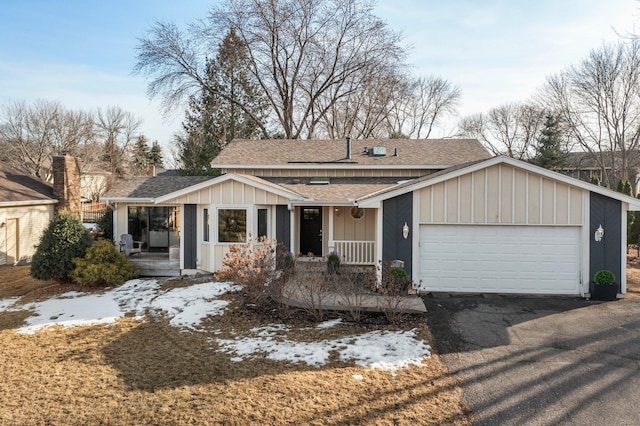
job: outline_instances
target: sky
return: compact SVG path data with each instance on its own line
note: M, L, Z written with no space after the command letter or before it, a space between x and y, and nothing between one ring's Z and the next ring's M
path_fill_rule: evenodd
M635 0L378 0L374 13L386 21L389 27L403 35L403 43L410 47L408 60L415 75L438 75L458 86L462 92L459 116L483 112L508 102L527 101L543 84L546 77L578 64L592 50L619 39L619 35L640 32L640 2ZM138 39L157 21L171 21L184 28L190 23L205 16L212 6L222 0L114 0L107 2L92 0L4 0L0 14L0 106L17 101L33 102L40 99L55 101L72 110L87 110L116 105L143 120L141 129L148 138L167 146L180 126L184 110L178 106L170 116L161 115L159 99L149 100L145 78L131 73L135 64ZM431 136L437 137L451 133L456 120L452 118Z
M376 330L329 340L301 341L290 338L288 334L296 329L282 324L274 324L252 328L249 332L226 339L215 337L220 330L205 328L201 323L206 317L225 315L230 302L219 298L223 294L240 289L232 283L211 282L163 290L161 283L153 279L134 279L121 286L101 293L68 292L39 302L22 303L20 298L0 299L0 312L31 311L24 325L16 329L16 333L27 334L45 332L52 327L84 327L113 324L131 314L138 321L144 321L148 315L162 316L168 319L170 325L183 331L200 332L210 332L211 349L228 354L232 362L250 361L262 357L277 361L304 363L317 368L329 362L331 353L336 352L342 361L353 361L356 365L389 371L393 374L399 369L411 366L424 366L423 361L430 356L430 345L416 337L415 330L395 331ZM316 324L316 328L340 327L341 319L335 319ZM354 375L354 380L363 380L362 375Z

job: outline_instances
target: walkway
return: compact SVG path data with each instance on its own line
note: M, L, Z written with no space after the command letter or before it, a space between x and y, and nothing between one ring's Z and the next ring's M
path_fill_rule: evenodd
M283 302L289 305L306 309L320 307L324 310L337 311L348 311L356 309L369 312L383 312L391 310L401 313L426 313L426 308L421 297L417 295L391 296L378 293L367 289L371 274L363 271L362 268L342 265L339 274L335 276L328 276L324 270L325 266L324 262L297 262L294 274L286 284L283 294Z

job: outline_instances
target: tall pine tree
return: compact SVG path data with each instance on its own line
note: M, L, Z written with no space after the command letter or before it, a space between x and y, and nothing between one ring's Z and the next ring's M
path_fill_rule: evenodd
M129 170L132 173L137 176L145 176L148 171L148 166L150 162L150 149L145 136L141 134L135 141L131 154Z
M255 83L247 69L248 50L243 42L232 29L219 46L217 57L207 64L207 86L216 90L204 90L197 96L191 96L183 125L184 132L176 137L182 174L189 175L209 175L217 173L211 168L210 163L225 145L235 138L251 139L260 135L259 125L251 116L266 117L267 104L264 96L260 94L259 86ZM247 114L243 108L249 108L253 114Z
M536 152L531 162L541 167L551 170L557 171L563 168L565 164L567 153L562 149L561 142L561 134L558 119L551 114L547 114L545 120L544 127L537 141L535 148Z
M157 140L154 140L151 147L149 154L149 161L158 167L164 167L163 153L162 148Z

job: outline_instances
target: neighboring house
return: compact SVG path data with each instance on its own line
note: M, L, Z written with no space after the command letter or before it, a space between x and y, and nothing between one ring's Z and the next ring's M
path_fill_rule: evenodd
M616 170L620 170L622 165L622 159L620 153L616 152L612 159L611 152L602 152L602 161L598 161L600 153L582 152L568 152L565 161L565 166L559 171L567 175L590 183L595 177L601 185L605 184L608 178L611 183L612 189L616 189L620 176L614 176L612 164L616 164ZM633 194L637 194L640 189L640 153L636 152L629 152L627 160L629 172L629 181L631 185ZM601 167L601 162L605 167Z
M71 209L79 214L80 208L79 179L79 167L75 158L67 156L54 157L53 169L56 181L54 185L19 170L5 162L0 162L0 265L12 265L28 263L35 252L35 246L39 241L43 232L53 217L55 210L62 207Z
M621 292L626 292L625 266L626 211L640 209L639 200L510 158L492 156L475 140L288 140L232 141L211 164L224 174L215 178L154 177L123 182L103 197L115 208L114 235L128 233L147 244L147 251L179 249L180 270L217 271L231 245L264 235L284 243L290 250L304 257L323 256L336 249L344 263L376 266L386 260L401 260L421 291L516 293L588 295L590 278L597 269L610 268L619 278ZM601 224L606 236L595 243L593 233Z

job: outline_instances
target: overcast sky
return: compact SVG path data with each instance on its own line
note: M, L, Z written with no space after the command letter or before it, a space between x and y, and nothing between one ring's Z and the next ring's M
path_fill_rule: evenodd
M618 39L616 32L622 34L633 32L635 23L640 23L639 2L633 0L379 0L375 13L386 20L390 27L403 34L405 43L411 47L409 60L416 75L434 74L445 78L462 89L461 115L484 111L507 102L526 100L543 84L545 77L580 61L593 49ZM0 13L0 105L12 101L57 100L66 108L87 110L116 104L143 120L142 130L149 139L168 144L183 117L182 109L167 119L160 114L158 101L150 101L146 95L146 82L142 77L132 76L137 40L156 21L172 21L182 26L204 16L216 0L110 0L4 0ZM437 137L451 129L441 129Z

